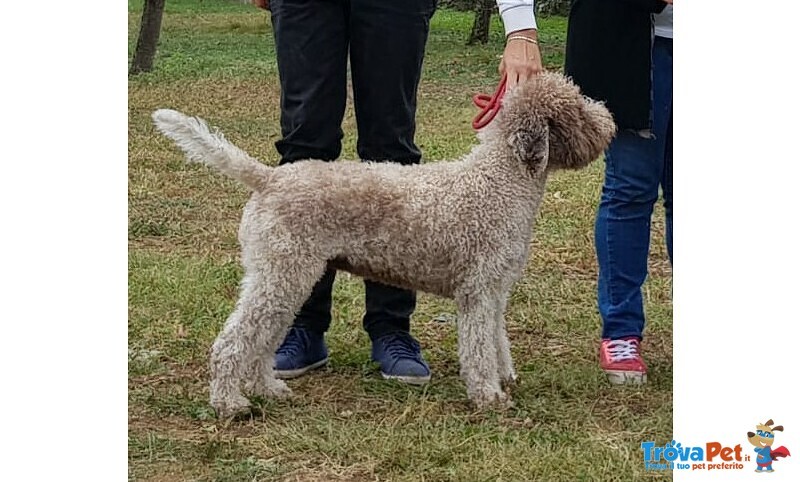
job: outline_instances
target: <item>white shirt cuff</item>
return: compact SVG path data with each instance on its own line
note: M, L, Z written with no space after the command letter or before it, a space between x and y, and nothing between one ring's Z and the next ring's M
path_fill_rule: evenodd
M522 5L511 7L500 13L505 30L506 35L516 31L527 29L533 29L537 28L533 7L532 5L528 4L529 5L522 4Z

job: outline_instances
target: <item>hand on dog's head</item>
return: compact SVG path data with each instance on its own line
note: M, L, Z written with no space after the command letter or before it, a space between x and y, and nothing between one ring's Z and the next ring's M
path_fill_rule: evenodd
M527 163L536 171L545 167L551 169L579 169L598 159L616 134L616 127L611 114L604 105L581 94L580 89L562 74L546 72L519 85L507 93L493 128L507 143L513 155L521 161Z

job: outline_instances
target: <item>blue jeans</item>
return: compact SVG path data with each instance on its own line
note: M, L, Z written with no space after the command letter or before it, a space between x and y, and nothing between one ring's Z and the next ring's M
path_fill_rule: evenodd
M666 245L672 263L672 39L656 37L653 46L653 90L652 129L650 137L630 130L620 130L605 153L606 162L605 179L595 225L595 242L599 268L598 291L598 306L603 323L602 338L617 339L630 336L642 337L645 321L641 288L647 276L652 211L661 189L666 213Z

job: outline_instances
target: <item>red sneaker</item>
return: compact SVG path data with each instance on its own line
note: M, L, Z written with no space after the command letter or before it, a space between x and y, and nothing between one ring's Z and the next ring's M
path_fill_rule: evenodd
M647 377L647 368L640 354L640 341L635 336L614 340L603 338L600 349L600 363L602 370L606 373L611 384L615 385L630 384L645 384Z

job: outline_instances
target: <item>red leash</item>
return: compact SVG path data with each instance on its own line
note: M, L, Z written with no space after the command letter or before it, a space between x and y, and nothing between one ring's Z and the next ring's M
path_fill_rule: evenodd
M475 117L472 122L472 126L475 130L479 130L484 127L492 121L499 111L502 105L501 101L506 89L506 76L504 75L499 84L495 93L491 96L484 94L476 94L473 98L474 104L481 110Z

